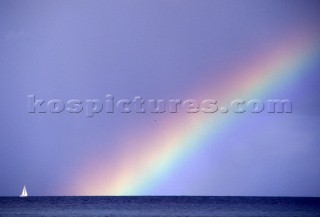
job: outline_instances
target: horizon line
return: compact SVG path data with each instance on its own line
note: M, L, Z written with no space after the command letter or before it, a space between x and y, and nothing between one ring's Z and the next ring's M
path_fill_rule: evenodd
M278 196L274 196L252 195L33 195L27 197L257 197L276 198L320 198L320 196L284 196L286 195ZM0 199L2 197L19 197L19 195L15 196L10 195L12 196L6 195L8 196L2 195L0 195Z

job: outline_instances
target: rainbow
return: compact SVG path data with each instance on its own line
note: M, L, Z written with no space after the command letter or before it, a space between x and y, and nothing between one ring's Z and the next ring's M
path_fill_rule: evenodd
M108 164L108 159L101 160L96 156L90 159L90 165L83 165L78 174L74 177L75 183L72 194L91 195L144 195L150 192L165 180L182 162L207 145L214 145L219 138L219 134L235 121L234 116L229 114L217 114L200 114L185 116L179 116L171 123L164 126L155 132L148 134L146 138L139 138L121 139L120 143L127 149L121 153L119 162L116 167ZM276 90L285 84L289 85L302 77L305 73L314 63L319 54L319 46L320 38L315 34L302 34L290 34L290 36L276 42L265 52L260 53L253 58L251 62L232 71L235 76L230 84L230 80L226 79L219 88L219 93L214 92L214 96L218 95L223 100L221 104L226 104L234 99L249 99L253 97L262 97L266 94ZM202 98L204 94L212 93L212 87L205 80L200 86L193 96L197 99ZM139 144L141 150L133 152L134 148L131 144Z

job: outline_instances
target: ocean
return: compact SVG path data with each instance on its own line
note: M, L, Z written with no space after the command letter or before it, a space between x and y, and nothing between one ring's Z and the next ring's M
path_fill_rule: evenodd
M0 217L17 217L21 216L42 217L60 217L64 216L77 217L141 217L145 216L160 217L189 217L193 216L202 217L245 217L272 217L276 216L283 217L320 217L320 198L292 197L216 197L194 196L133 196L121 197L123 196L109 197L30 197L26 198L12 197L0 197Z

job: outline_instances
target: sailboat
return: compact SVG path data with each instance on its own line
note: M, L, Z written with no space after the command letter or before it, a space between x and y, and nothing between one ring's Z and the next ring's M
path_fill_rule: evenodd
M20 196L21 197L27 197L28 196L25 184L22 191L22 192Z

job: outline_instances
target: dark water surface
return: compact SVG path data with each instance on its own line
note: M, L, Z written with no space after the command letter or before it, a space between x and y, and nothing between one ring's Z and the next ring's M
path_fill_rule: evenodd
M65 216L94 217L103 217L112 216L117 217L130 216L172 216L203 216L250 216L265 217L278 216L287 217L285 216L308 217L320 217L320 198L270 197L204 197L174 196L170 197L164 196L147 196L145 197L30 197L26 198L12 197L0 197L0 217L30 216L34 217Z

